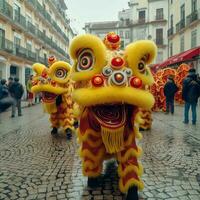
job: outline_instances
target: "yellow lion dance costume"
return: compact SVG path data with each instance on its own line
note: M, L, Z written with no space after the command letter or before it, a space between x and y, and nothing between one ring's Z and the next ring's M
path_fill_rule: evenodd
M80 149L80 153L82 160L83 170L83 174L88 177L88 186L94 186L98 183L97 178L101 173L104 160L111 157L115 157L118 162L119 185L121 192L126 193L128 190L127 200L138 199L137 189L143 189L143 183L140 178L142 174L142 165L137 161L142 152L141 148L136 145L136 138L140 139L141 135L139 132L139 124L141 120L138 108L150 109L154 104L154 98L150 92L145 90L145 85L150 85L154 82L150 69L145 65L152 62L156 54L156 47L153 42L142 40L128 45L124 51L119 51L120 43L120 37L114 33L109 33L105 38L103 42L97 37L89 34L77 36L73 40L70 46L70 54L74 62L71 76L75 83L74 90L72 94L72 98L80 107L80 121L78 133L78 138L81 145Z
M45 65L38 63L33 64L33 69L36 74L33 79L33 85L31 89L33 93L42 92L42 98L43 106L45 111L50 114L50 120L53 128L51 132L54 135L56 135L58 131L58 128L63 127L66 133L68 139L70 139L73 128L74 119L73 118L73 105L71 97L73 86L70 79L71 66L67 63L63 61L56 61L56 57L52 56L48 58L49 65L48 69Z

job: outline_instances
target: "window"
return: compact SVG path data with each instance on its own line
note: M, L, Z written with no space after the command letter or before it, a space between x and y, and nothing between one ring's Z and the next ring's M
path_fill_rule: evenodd
M20 46L21 40L19 37L15 36L14 37L14 43L16 46Z
M191 3L192 3L191 7L192 11L191 9L192 13L196 11L197 11L197 0L192 0Z
M138 19L139 17L139 22L145 22L145 10L141 11L139 11L139 16Z
M16 4L14 4L14 10L13 8L14 16L14 20L19 22L20 20L20 7Z
M173 54L173 43L171 41L170 46L169 52L170 51L169 53L171 57Z
M32 23L32 19L30 15L26 14L26 21Z
M180 52L183 52L184 50L184 36L183 34L180 38Z
M27 41L26 46L27 50L31 51L32 49L32 45L31 41Z
M191 48L198 46L197 45L197 30L193 30L191 33Z
M181 12L180 10L181 16L180 25L180 29L184 28L185 26L185 5L184 3L181 7Z
M181 7L181 12L180 10L181 16L181 20L184 20L185 18L185 5L184 3Z
M163 8L158 8L160 9L156 9L156 20L160 20L163 19Z
M173 27L173 15L171 15L170 18L170 23L172 29Z
M156 30L156 44L159 45L163 45L163 29L161 28L157 29Z
M127 31L125 33L125 38L128 39L130 38L130 33L131 32Z
M4 48L5 44L5 30L4 30L0 28L0 48Z

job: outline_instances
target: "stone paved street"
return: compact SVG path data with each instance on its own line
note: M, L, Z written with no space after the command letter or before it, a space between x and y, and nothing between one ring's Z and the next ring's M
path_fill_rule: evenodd
M54 200L58 199L77 200L122 200L123 197L118 190L118 179L114 169L117 163L113 162L107 163L103 174L101 187L92 190L86 186L87 179L82 176L80 159L77 153L77 145L75 135L71 141L66 141L64 134L56 138L51 137L49 124L47 115L43 114L40 105L34 107L23 109L23 117L9 118L10 113L4 113L0 116L1 120L0 127L0 199L14 200L31 199L41 199ZM186 125L182 123L182 107L177 107L174 116L155 113L153 127L151 131L142 132L144 137L140 145L143 147L144 154L142 158L144 169L143 179L145 183L145 188L140 194L140 199L151 200L159 199L180 200L200 200L200 118L196 126L190 124Z

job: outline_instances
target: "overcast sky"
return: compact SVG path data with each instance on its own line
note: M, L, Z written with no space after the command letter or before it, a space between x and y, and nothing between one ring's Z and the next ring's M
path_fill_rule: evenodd
M82 30L83 26L87 22L108 21L117 20L118 15L118 11L122 10L123 9L128 8L128 0L65 0L68 8L67 12L68 14L71 19L71 23L74 28L80 33L84 33L84 30Z

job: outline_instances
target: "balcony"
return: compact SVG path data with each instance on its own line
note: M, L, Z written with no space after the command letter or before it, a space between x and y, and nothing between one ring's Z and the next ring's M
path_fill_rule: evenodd
M13 55L21 58L26 59L33 62L38 62L38 61L44 64L48 64L47 63L46 59L45 59L41 57L40 56L37 60L36 53L31 51L26 48L23 47L19 45L15 45L12 41L9 40L4 38L5 37L0 37L0 50L4 51Z
M14 45L14 49L15 55L20 56L18 57L26 58L26 53L27 49L23 47L22 47L19 45Z
M174 34L174 27L170 27L172 28L168 29L168 37Z
M13 53L13 42L12 42L8 40L3 37L0 37L0 42L1 40L0 46L0 50L6 51L8 53Z
M157 37L155 43L156 41L156 45L161 46L165 45L164 44L164 39L162 37L158 37L158 39Z
M158 15L156 15L155 18L156 21L164 20L164 15L162 14Z
M51 39L49 38L29 21L26 21L26 18L18 12L16 10L13 10L13 7L8 4L5 0L0 0L0 13L7 17L8 19L16 25L19 25L18 29L19 28L23 29L23 31L27 31L29 33L33 35L38 39L38 38L42 41L47 44L52 48L56 50L61 54L64 56L66 56L66 52L59 47L58 47L56 43L53 44ZM54 21L50 23L52 23L56 30L56 31L60 33L67 43L69 43L69 39L68 38L62 31L55 21ZM27 0L33 4L31 5L36 5L37 1L33 0ZM46 15L49 21L53 21L51 20L51 16L45 11L47 13ZM41 10L43 10L43 6L39 6L37 7ZM21 51L17 50L20 55ZM13 16L13 11L14 11L14 15ZM12 50L13 52L13 48L12 46ZM6 42L5 46L7 44Z
M177 34L180 30L181 32L181 29L185 28L185 19L183 19L179 21L180 22L176 24L176 32Z
M43 58L45 57L40 57L39 55L38 60L39 62L45 64L46 66L47 62L47 59Z
M184 28L185 28L185 19L181 19L180 22L180 30Z
M199 12L195 11L194 12L187 16L186 19L186 24L189 25L193 22L197 20L198 20L198 13Z
M33 1L35 0L27 0L28 3L32 4L33 7L38 11L39 11L39 12L45 20L46 20L53 26L57 33L60 33L67 43L69 42L69 38L66 35L60 28L57 24L51 17L50 15L37 0Z
M27 58L34 62L36 61L36 53L32 52L33 51L28 50L27 54Z
M144 24L146 22L145 18L139 18L138 21L139 24Z
M2 14L7 17L13 19L13 9L11 5L9 4L4 0L0 0L0 10L1 14Z
M14 19L15 23L17 23L23 27L24 28L26 28L26 18L18 12L15 10L14 13Z
M36 33L36 28L32 23L28 21L27 24L27 28L29 32L35 35Z

